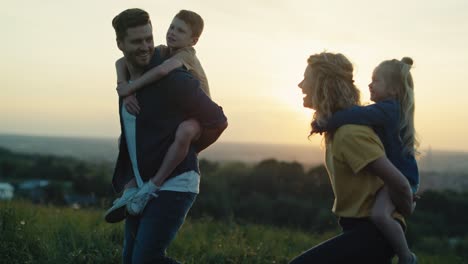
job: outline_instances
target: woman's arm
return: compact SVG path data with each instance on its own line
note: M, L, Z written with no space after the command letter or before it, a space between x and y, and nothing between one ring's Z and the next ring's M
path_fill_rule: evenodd
M365 168L368 169L375 175L382 179L389 190L390 196L397 209L402 215L407 216L411 215L413 208L413 196L411 190L410 185L408 181L400 171L389 161L387 157L383 156L369 163Z
M170 72L175 69L181 67L183 64L179 59L175 58L170 58L162 63L162 64L148 71L139 78L130 83L126 82L118 84L117 91L120 96L126 96L132 94L143 87L160 79L165 76Z

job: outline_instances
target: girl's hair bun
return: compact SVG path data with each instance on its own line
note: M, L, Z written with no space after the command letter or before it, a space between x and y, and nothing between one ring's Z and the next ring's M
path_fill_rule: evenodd
M413 60L409 57L404 57L401 59L401 63L402 62L411 66L413 65Z

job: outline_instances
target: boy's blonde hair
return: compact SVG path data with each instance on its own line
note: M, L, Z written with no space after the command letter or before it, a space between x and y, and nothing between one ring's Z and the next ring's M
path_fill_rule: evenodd
M323 52L318 54L312 55L307 60L311 73L308 77L310 80L312 92L311 94L312 104L316 110L312 119L321 127L326 127L327 120L336 112L350 107L356 105L360 105L360 92L354 84L353 75L353 65L344 55L339 53L335 54L333 53ZM329 138L328 132L324 138Z
M188 25L189 25L192 31L192 37L200 37L204 27L204 22L200 15L192 11L186 10L181 10L174 16L177 18L183 21Z
M401 140L403 144L404 153L413 155L417 154L417 148L420 144L416 138L416 133L414 125L415 99L414 94L414 85L412 76L410 70L413 64L413 60L409 57L405 57L401 60L392 59L384 61L377 66L376 71L380 72L385 84L386 89L391 89L391 93L393 93L400 104L400 120L399 131L402 136Z

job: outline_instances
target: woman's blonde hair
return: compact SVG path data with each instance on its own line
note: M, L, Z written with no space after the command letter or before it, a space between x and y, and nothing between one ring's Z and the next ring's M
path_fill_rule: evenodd
M309 78L311 86L307 88L311 90L311 96L312 104L316 110L313 116L312 126L315 121L320 127L325 127L328 119L336 112L350 107L354 105L360 104L360 93L354 83L353 76L353 65L344 55L339 53L335 54L334 53L322 52L322 53L311 55L307 60L310 73L304 77ZM329 138L329 134L325 132L325 139ZM316 132L311 131L310 135Z
M400 104L400 120L399 129L404 153L413 155L417 154L417 149L419 143L416 137L416 133L414 125L415 99L414 94L414 85L412 76L410 70L413 64L413 60L409 57L405 57L401 60L395 60L397 59L383 61L376 69L381 75L385 83L386 89L391 89L391 91Z

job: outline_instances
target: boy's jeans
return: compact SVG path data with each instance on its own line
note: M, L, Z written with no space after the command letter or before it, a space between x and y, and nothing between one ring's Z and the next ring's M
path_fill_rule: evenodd
M160 191L157 197L150 200L141 215L133 216L129 215L125 222L125 229L123 255L123 264L160 263L178 263L165 256L167 248L174 238L177 232L183 223L188 212L196 198L197 194L188 192Z

